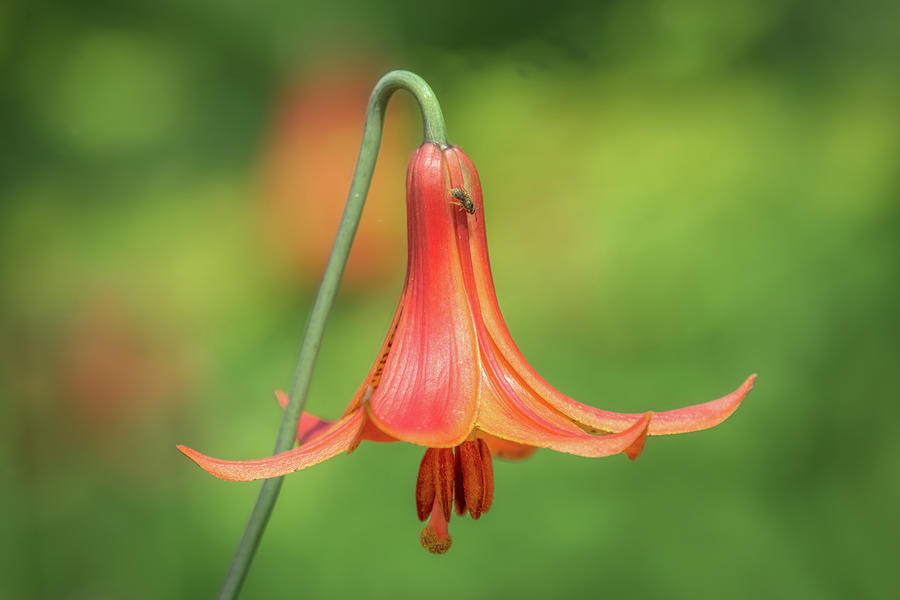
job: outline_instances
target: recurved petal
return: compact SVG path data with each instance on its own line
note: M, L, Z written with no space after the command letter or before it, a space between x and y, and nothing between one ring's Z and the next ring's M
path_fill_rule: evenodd
M302 412L298 426L297 435L298 443L302 445L319 437L327 431L334 425L334 421L328 421L306 412ZM278 402L282 409L286 409L289 399L288 395L280 390L275 390L275 395Z
M565 396L544 380L531 366L519 351L506 326L498 305L489 262L483 215L479 210L477 219L471 218L468 239L474 283L479 300L482 319L497 354L524 384L546 403L586 429L598 432L620 432L632 426L642 418L641 414L616 413L587 406ZM738 390L717 400L676 410L655 413L648 430L649 435L661 435L690 432L712 427L720 423L733 413L753 386L756 375L751 375ZM462 175L466 181L467 189L477 207L481 207L481 186L475 167L464 153L456 151Z
M691 432L711 428L721 423L735 411L752 388L756 378L755 374L749 377L737 390L716 400L679 409L655 413L648 430L648 435L665 435ZM619 413L602 410L579 403L550 388L544 396L546 402L568 416L576 422L591 430L614 432L621 431L630 426L641 418L640 414Z
M300 444L307 443L319 437L331 428L335 422L322 419L304 411L298 425L297 439ZM362 441L385 442L393 442L397 440L377 428L368 418L365 422L359 433L358 437L348 450L352 451ZM275 394L280 406L285 409L288 402L288 396L282 390L276 390ZM359 409L361 403L357 402L355 406Z
M325 433L307 443L292 450L268 458L244 461L230 461L212 458L185 446L178 446L178 449L209 473L221 479L231 481L248 481L276 477L307 468L331 458L347 449L356 438L365 421L363 411L357 411L344 417Z
M558 451L588 457L603 457L627 451L631 452L642 446L640 440L646 436L652 413L647 413L628 428L618 433L600 436L561 429L525 413L516 402L498 395L491 401L483 402L478 419L479 427L485 432L508 441L531 446L548 448Z
M490 301L482 302L484 320L496 351L523 382L530 389L546 403L586 429L596 432L620 432L630 427L642 418L643 413L619 413L595 408L578 402L560 392L544 380L531 366L516 347L500 314L494 295L485 296ZM754 373L735 391L716 400L679 409L655 413L648 429L648 435L663 435L692 432L714 427L729 417L738 407L753 387L756 377ZM483 273L479 285L484 284L492 292L493 288L489 272Z
M643 413L619 413L595 408L578 402L560 392L548 383L533 369L520 352L511 338L495 301L482 303L485 324L489 331L496 351L524 383L547 404L588 430L596 432L620 432L630 427L642 418ZM665 435L691 432L711 428L721 423L735 411L753 387L756 377L754 373L734 392L715 400L670 411L656 412L648 429L648 435ZM486 282L493 290L488 271Z
M479 436L486 442L490 450L492 456L501 458L507 460L522 460L530 457L536 451L536 447L515 443L483 432L479 432Z

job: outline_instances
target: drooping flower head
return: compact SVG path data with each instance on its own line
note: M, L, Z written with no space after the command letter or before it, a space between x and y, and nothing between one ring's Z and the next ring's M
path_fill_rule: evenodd
M183 446L178 447L204 469L223 480L244 481L276 477L317 464L344 451L353 451L361 441L405 441L426 447L416 483L416 502L419 519L429 520L419 539L431 552L444 553L450 546L448 523L454 503L458 514L478 518L491 507L493 495L492 457L526 458L538 447L589 457L602 457L623 452L633 460L641 453L647 436L699 431L719 424L735 410L752 387L755 376L751 376L736 391L715 401L667 412L632 414L610 412L575 402L548 384L532 369L513 342L499 310L488 260L481 186L475 167L459 147L444 148L427 142L413 154L407 174L408 256L406 279L395 316L374 365L340 420L333 424L304 413L298 429L299 447L281 454L251 461L225 461L211 458ZM283 405L288 399L278 394Z

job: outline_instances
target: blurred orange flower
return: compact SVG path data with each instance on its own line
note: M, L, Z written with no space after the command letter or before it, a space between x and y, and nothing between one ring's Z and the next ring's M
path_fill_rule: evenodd
M361 441L404 441L427 447L416 482L416 501L419 519L429 519L419 539L430 552L443 553L451 546L448 525L454 500L457 514L479 518L493 504L493 455L509 458L525 458L539 447L590 457L602 457L622 452L634 460L642 451L647 436L691 432L715 426L731 415L752 387L753 375L735 392L708 403L660 413L626 414L610 412L580 404L551 387L531 368L511 338L498 307L487 254L481 184L474 166L461 149L426 143L413 155L407 174L408 256L406 279L396 314L377 360L341 419L332 424L305 413L298 428L299 447L268 458L246 461L227 461L210 458L184 446L178 448L208 472L225 480L242 481L275 477L312 466L344 451L353 451ZM279 393L279 400L286 405L287 398Z
M380 69L343 65L308 73L284 93L275 114L273 130L264 155L262 211L269 239L288 267L292 279L317 280L324 270L342 212L359 147L371 82ZM386 276L394 272L403 252L401 205L403 151L410 133L406 118L387 118L379 161L367 198L366 217L360 223L342 284L352 287L368 287L383 283ZM409 105L402 101L391 105L391 110L407 110Z

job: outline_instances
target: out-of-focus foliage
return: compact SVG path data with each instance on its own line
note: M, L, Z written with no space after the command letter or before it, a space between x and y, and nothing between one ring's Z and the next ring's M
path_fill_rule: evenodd
M197 598L216 593L258 487L218 482L188 463L173 447L182 442L219 457L250 458L269 454L280 416L270 390L289 386L303 325L352 172L369 87L388 68L411 68L430 81L442 102L452 142L462 145L481 170L497 294L522 351L548 380L580 401L615 410L661 410L717 397L758 371L759 385L733 419L707 433L651 440L641 459L586 460L542 451L522 464L497 463L494 509L480 521L453 521L454 549L437 559L419 548L412 490L421 449L406 445L363 445L356 453L289 477L245 590L247 597L545 597L568 593L677 598L897 598L900 480L897 391L900 242L900 70L897 2L709 2L393 3L87 2L5 2L0 9L0 278L0 482L0 598ZM371 251L357 251L328 330L308 408L327 417L338 415L374 358L389 320L403 273L403 162L419 140L410 100L398 97L388 116L388 139L359 238ZM332 106L302 112L329 69L343 85ZM324 166L289 168L290 152ZM295 187L299 210L274 192Z

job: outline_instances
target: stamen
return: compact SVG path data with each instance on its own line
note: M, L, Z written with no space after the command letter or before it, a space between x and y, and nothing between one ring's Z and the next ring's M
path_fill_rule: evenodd
M436 449L438 455L435 482L436 494L435 503L440 505L445 520L450 521L453 498L454 474L454 457L453 450L448 448Z
M463 478L463 471L461 463L461 454L457 446L454 456L455 469L454 486L454 495L455 499L456 513L461 516L466 514L467 508L465 498L465 490Z
M429 448L424 455L418 472L416 488L416 498L417 510L420 520L425 520L431 512L433 505L440 507L445 519L449 521L451 513L454 479L454 460L452 448Z
M417 478L416 493L417 512L420 520L428 518L428 522L420 534L420 543L431 552L441 554L448 550L452 542L448 529L452 503L455 499L456 511L460 516L469 511L473 519L477 519L491 507L493 495L493 471L491 454L487 443L481 438L464 442L454 449L444 448L428 448L421 462Z
M477 519L491 507L493 493L493 474L492 463L489 448L483 440L465 441L456 448L456 486L455 493L457 514L464 514L468 511L473 519Z
M432 510L436 496L435 478L436 468L436 464L438 456L436 449L430 448L426 451L420 464L415 491L418 518L423 521L428 517Z
M486 513L492 505L493 494L494 490L494 479L493 474L492 459L489 447L484 440L479 438L478 443L479 451L482 463L482 468L484 475L484 495L482 501L481 512Z
M484 476L482 468L480 454L477 443L473 441L465 441L456 448L460 456L465 502L467 508L473 519L478 519L481 513L481 509L484 492Z

